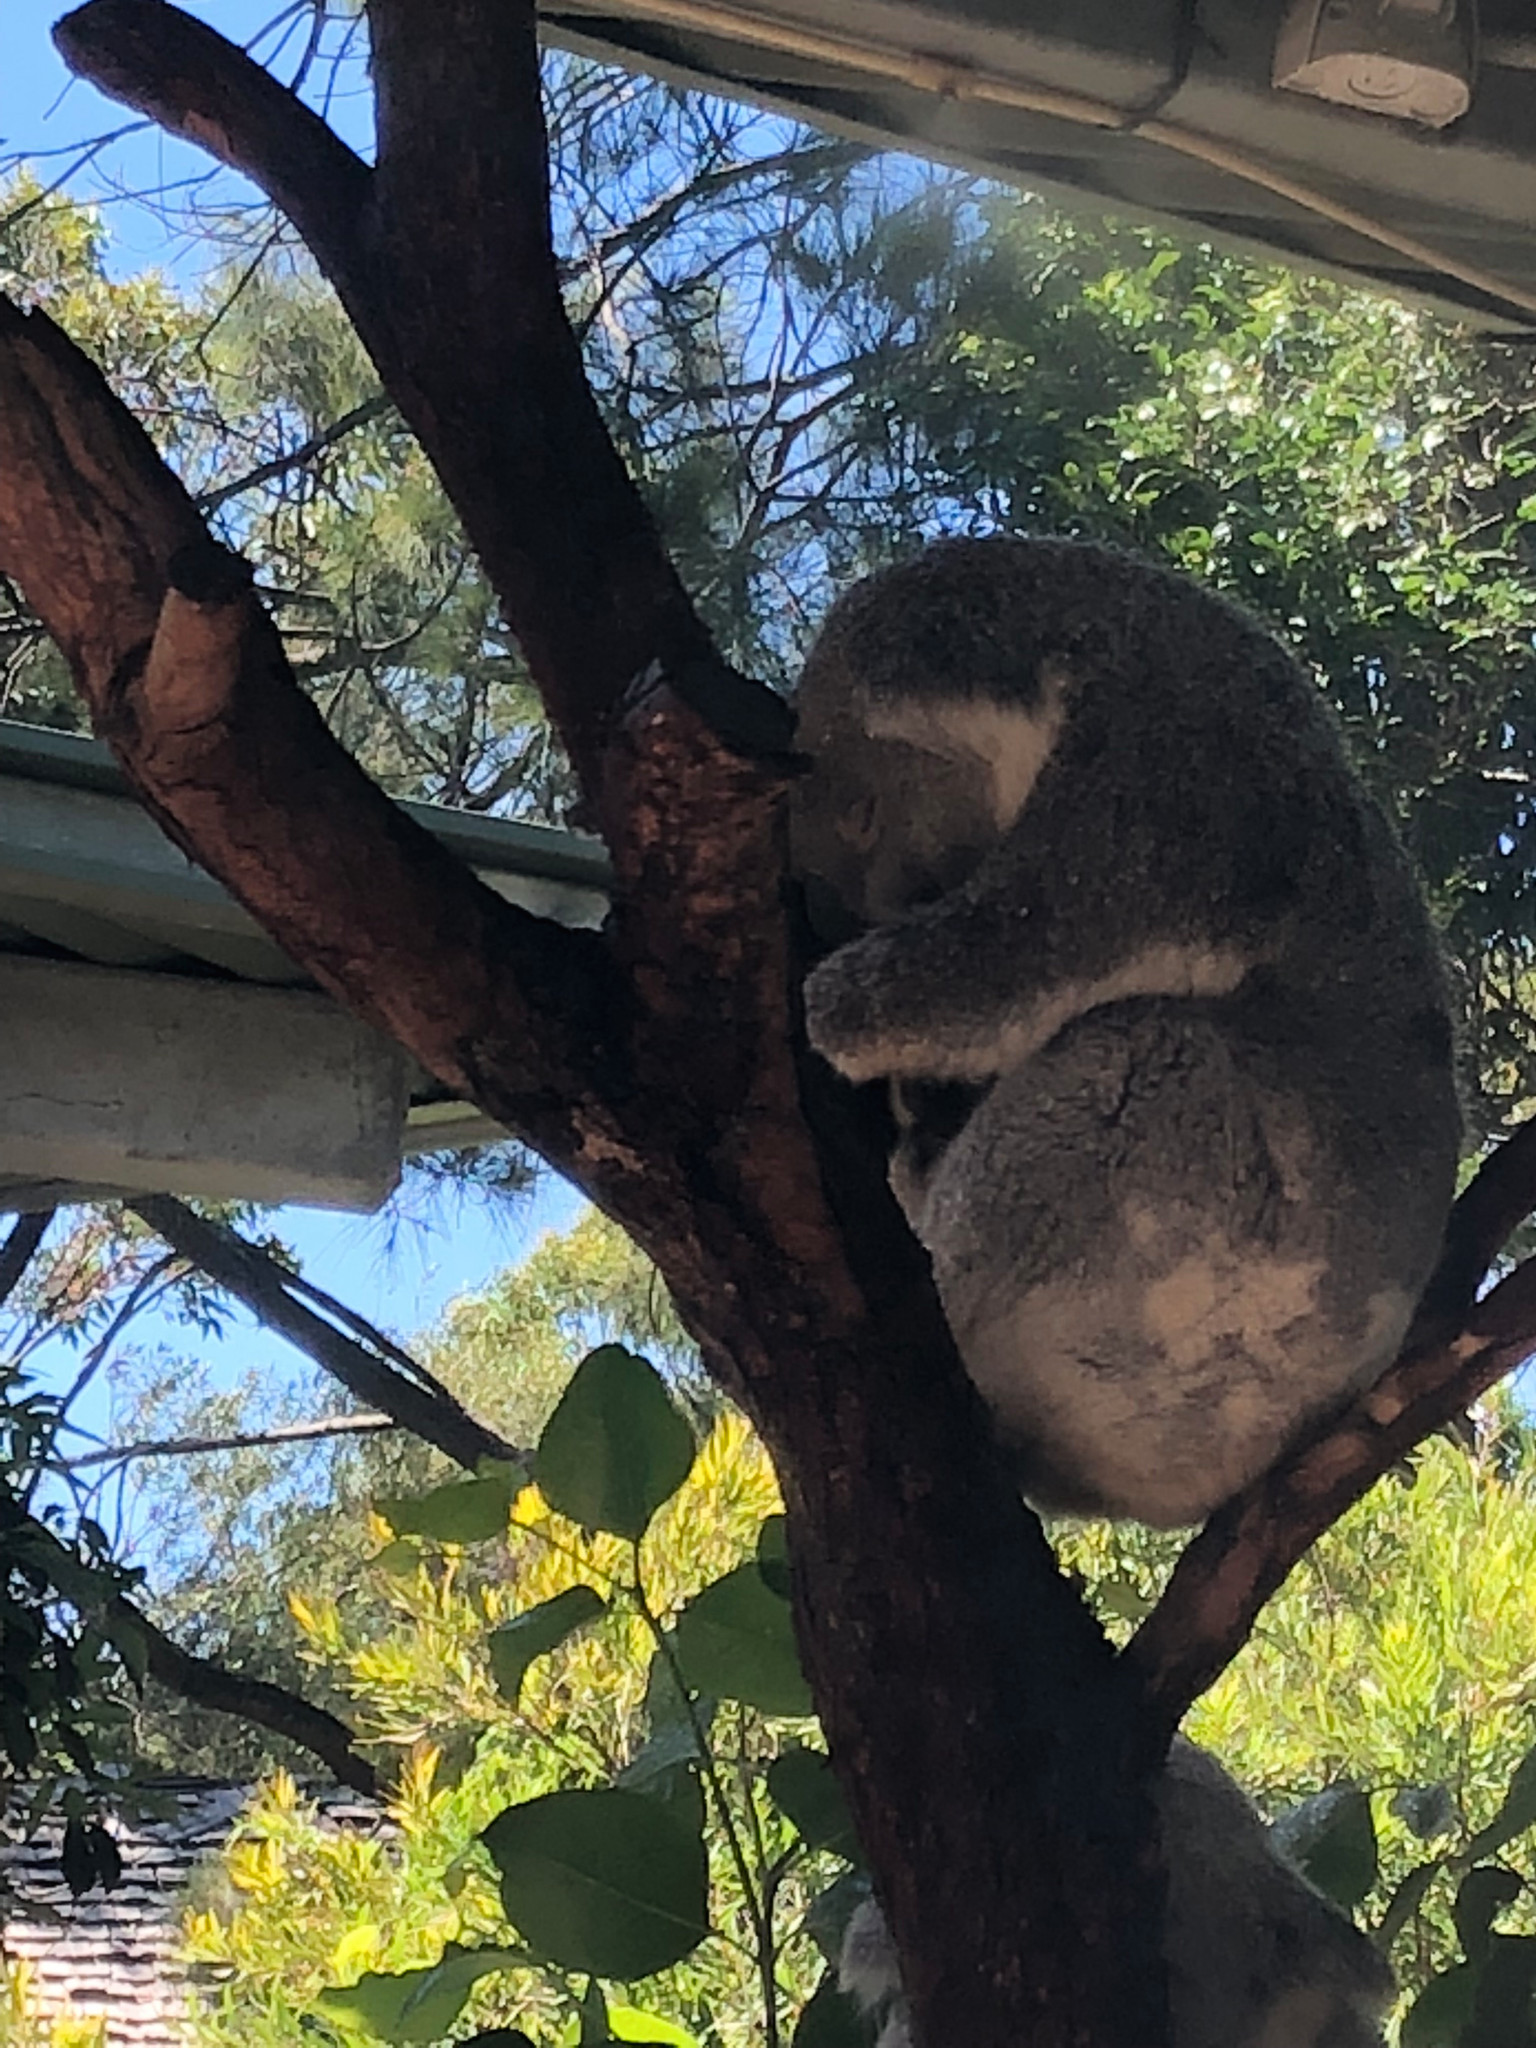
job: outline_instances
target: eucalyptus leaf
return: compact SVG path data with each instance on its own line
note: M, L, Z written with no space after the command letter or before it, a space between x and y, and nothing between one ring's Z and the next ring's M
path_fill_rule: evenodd
M853 1861L860 1854L852 1819L828 1758L820 1751L798 1746L787 1749L766 1768L768 1792L810 1848L826 1850Z
M555 1649L578 1629L606 1612L603 1598L591 1587L581 1583L570 1587L540 1605L495 1628L488 1637L487 1650L492 1673L500 1693L516 1706L525 1673L534 1659Z
M1360 1903L1374 1886L1378 1867L1377 1842L1368 1794L1357 1787L1341 1783L1324 1789L1277 1818L1271 1831L1276 1845L1288 1854L1315 1886L1348 1912Z
M518 1489L519 1475L508 1465L479 1477L450 1482L419 1495L381 1498L374 1503L376 1512L387 1522L397 1537L419 1536L443 1544L468 1545L505 1535L512 1502Z
M869 2048L874 2038L873 2028L860 2012L854 2000L839 1989L834 1974L829 1970L801 2013L792 2038L792 2048Z
M1498 1865L1479 1865L1466 1873L1458 1888L1453 1908L1453 1917L1463 1953L1468 1960L1478 1961L1487 1954L1492 1942L1492 1923L1496 1914L1519 1897L1525 1886L1517 1873Z
M584 1358L544 1429L535 1456L535 1477L550 1506L583 1526L638 1540L655 1512L686 1479L696 1453L693 1432L653 1367L644 1359L617 1345L604 1345Z
M625 1790L560 1790L502 1811L481 1834L500 1873L502 1900L507 1917L531 1946L563 1967L625 1981L650 1975L687 1955L709 1933L707 1862L702 1836L661 1803Z
M1504 1798L1493 1820L1473 1837L1466 1847L1466 1855L1474 1861L1491 1855L1536 1823L1536 1745L1522 1757L1513 1772Z
M468 1949L450 1943L437 1964L400 1973L369 1972L351 1986L326 1987L315 2001L320 2011L332 2020L390 2042L413 2043L434 2041L449 2032L476 1981L486 1975L527 1964L525 1953L505 1948Z
M681 1611L674 1637L675 1653L689 1687L716 1697L739 1700L770 1714L802 1717L814 1711L809 1688L801 1670L788 1603L770 1589L755 1564L749 1562L706 1587Z
M1463 1962L1429 1980L1403 2020L1399 2038L1400 2048L1458 2048L1462 2031L1472 2016L1481 1966Z

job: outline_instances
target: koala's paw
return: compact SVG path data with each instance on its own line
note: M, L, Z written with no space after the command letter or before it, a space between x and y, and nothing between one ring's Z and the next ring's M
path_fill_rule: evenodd
M900 1063L895 1049L900 1036L890 1003L891 985L886 934L874 931L836 950L808 976L804 990L807 1030L811 1044L848 1079L858 1083L874 1080L893 1072Z

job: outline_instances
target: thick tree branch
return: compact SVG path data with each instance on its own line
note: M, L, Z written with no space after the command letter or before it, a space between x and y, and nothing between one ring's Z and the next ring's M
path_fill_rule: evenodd
M674 674L720 665L596 410L562 303L548 220L546 154L531 3L487 8L481 0L376 0L370 11L378 111L378 169L371 174L298 99L214 30L158 0L92 0L59 22L54 39L74 71L253 178L280 204L339 293L387 389L435 465L494 586L583 781L593 782L605 730L626 684L656 662ZM446 218L475 220L473 237L444 235Z
M279 1734L319 1758L340 1782L363 1794L376 1797L381 1789L375 1767L354 1749L352 1733L337 1717L275 1684L233 1672L178 1645L127 1599L119 1597L108 1604L109 1619L142 1641L147 1673L166 1689L193 1704L236 1717Z
M209 542L194 505L94 367L41 311L25 314L0 298L0 568L20 586L65 654L101 731L167 833L220 878L293 957L458 1091L473 1093L482 1067L497 1069L512 1119L541 1148L569 1158L606 1074L608 1029L624 1005L600 942L509 906L385 796L335 741L290 675L277 634L249 591L239 564Z
M384 1362L294 1297L291 1276L272 1256L203 1218L172 1197L140 1197L132 1205L136 1213L177 1252L249 1308L263 1324L286 1337L352 1393L471 1471L483 1457L523 1465L526 1455L468 1413L450 1394L430 1392Z
M56 1212L51 1209L17 1216L0 1249L0 1307L8 1300L40 1245Z
M1313 1542L1426 1436L1454 1419L1491 1386L1536 1353L1536 1259L1528 1260L1478 1302L1475 1291L1509 1234L1536 1206L1536 1123L1530 1123L1496 1150L1455 1206L1448 1225L1444 1251L1398 1360L1382 1379L1318 1437L1297 1449L1216 1513L1184 1552L1156 1609L1145 1621L1126 1654L1141 1675L1161 1723L1170 1733L1188 1707L1243 1647L1263 1606Z

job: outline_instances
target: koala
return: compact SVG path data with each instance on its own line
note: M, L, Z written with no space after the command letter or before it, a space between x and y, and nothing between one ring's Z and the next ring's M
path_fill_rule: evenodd
M792 797L791 847L813 929L832 948L804 983L809 1040L850 1082L887 1084L896 1124L890 1179L932 1266L959 1352L1017 1458L1022 1488L1043 1509L1181 1526L1200 1520L1388 1366L1433 1263L1452 1196L1459 1132L1447 987L1423 897L1394 833L1350 766L1327 703L1291 655L1246 613L1182 576L1106 547L1056 539L949 540L859 583L835 604L808 658L796 701L807 768Z
M1390 1969L1369 1940L1272 1848L1267 1829L1239 1787L1213 1757L1183 1739L1176 1739L1155 1795L1168 1882L1164 1948L1168 1964L1173 2048L1382 2048L1382 2017L1394 1990ZM896 1954L880 1910L871 1899L859 1907L848 1924L841 1953L840 1982L865 2011L884 2018L877 2048L912 2048L909 2022L901 1995Z

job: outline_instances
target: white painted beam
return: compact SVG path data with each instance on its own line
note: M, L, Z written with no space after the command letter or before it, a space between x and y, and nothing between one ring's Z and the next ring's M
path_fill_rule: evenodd
M0 955L0 1208L27 1206L25 1187L59 1182L99 1189L370 1209L385 1198L398 1177L410 1066L400 1049L317 993Z

